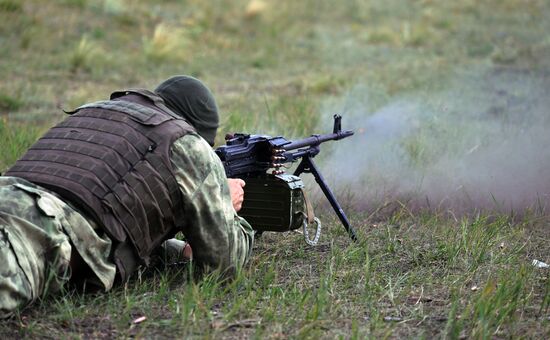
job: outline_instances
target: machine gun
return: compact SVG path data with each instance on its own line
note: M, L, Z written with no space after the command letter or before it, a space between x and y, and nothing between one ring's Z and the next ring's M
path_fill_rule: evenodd
M244 202L240 213L258 232L269 231L286 231L296 229L303 225L306 242L313 245L317 243L319 238L321 225L319 220L313 217L313 210L308 202L303 191L303 183L299 176L303 173L311 173L336 213L350 237L356 242L357 236L348 219L314 162L313 158L320 152L320 144L332 140L339 140L351 136L355 133L349 130L341 131L341 115L334 115L334 121L333 132L328 134L316 134L306 138L294 141L288 140L281 136L274 137L263 135L254 135L239 133L226 136L226 145L218 147L215 151L223 163L228 178L240 178L246 181ZM293 175L286 174L282 169L286 164L300 161ZM307 225L313 222L317 223L317 230L314 240L309 240Z

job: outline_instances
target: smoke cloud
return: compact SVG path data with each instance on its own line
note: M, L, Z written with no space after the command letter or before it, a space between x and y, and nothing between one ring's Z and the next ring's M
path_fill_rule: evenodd
M457 71L455 79L436 91L412 93L398 98L387 97L384 103L380 104L380 93L375 93L365 84L358 84L343 96L326 102L323 108L323 131L330 123L331 113L343 113L343 129L355 130L355 136L322 147L330 150L327 156L319 160L321 169L330 185L340 198L360 209L366 209L391 200L398 200L413 208L444 209L459 213L485 209L520 212L527 208L544 209L550 200L550 74L506 69Z

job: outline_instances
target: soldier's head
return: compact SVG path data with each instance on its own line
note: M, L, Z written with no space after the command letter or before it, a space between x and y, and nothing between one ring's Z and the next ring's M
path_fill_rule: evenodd
M164 100L166 105L175 113L181 116L195 128L200 136L204 138L209 144L213 146L219 122L219 115L217 106L214 98L210 90L199 80L190 76L180 75L182 76L174 76L161 83L154 91L157 94Z

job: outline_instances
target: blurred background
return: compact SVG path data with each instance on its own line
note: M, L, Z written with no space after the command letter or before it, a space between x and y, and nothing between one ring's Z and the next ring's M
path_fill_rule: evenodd
M355 136L323 147L318 161L328 181L348 207L366 210L397 200L413 207L470 211L483 208L511 211L530 209L545 211L550 190L550 138L547 133L550 123L550 3L544 0L418 1L378 0L366 1L290 0L149 0L0 0L0 172L8 168L45 130L63 118L63 110L69 110L87 102L106 99L115 90L132 87L152 88L174 74L190 74L203 80L215 94L223 117L217 144L222 144L225 132L248 132L299 138L332 131L332 114L343 114L343 129L354 129Z

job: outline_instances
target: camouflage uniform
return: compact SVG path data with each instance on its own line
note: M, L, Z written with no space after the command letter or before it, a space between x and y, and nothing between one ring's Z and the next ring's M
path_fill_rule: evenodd
M71 278L70 268L71 252L76 252L90 268L95 276L88 279L99 283L107 292L114 284L116 268L110 258L111 241L93 221L54 194L25 180L14 177L0 177L0 273L0 317L10 316L17 308L22 307L48 293L58 291ZM185 216L184 225L190 226L185 235L193 250L193 259L198 263L213 263L224 269L241 267L249 256L253 240L253 228L243 219L238 217L233 207L225 174L221 163L207 142L194 132L179 139L173 144L171 161L176 174L176 178L183 196Z

